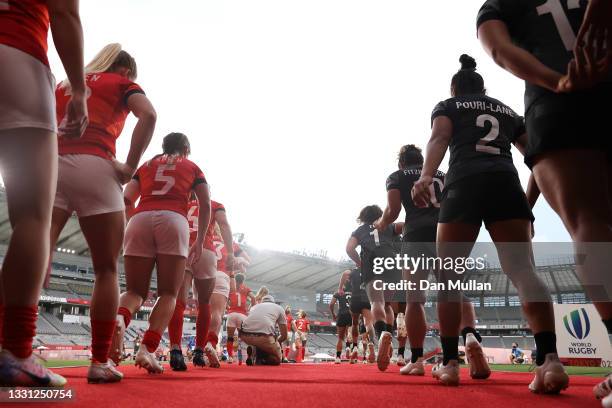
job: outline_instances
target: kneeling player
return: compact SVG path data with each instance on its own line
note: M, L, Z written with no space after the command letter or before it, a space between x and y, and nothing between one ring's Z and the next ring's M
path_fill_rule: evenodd
M274 298L270 295L266 295L262 298L261 303L257 304L250 309L249 316L244 319L240 332L240 336L243 341L250 346L256 348L256 364L267 365L280 365L282 358L282 353L280 344L287 339L287 327L284 309L281 306L274 303ZM281 335L277 338L275 334L277 327Z

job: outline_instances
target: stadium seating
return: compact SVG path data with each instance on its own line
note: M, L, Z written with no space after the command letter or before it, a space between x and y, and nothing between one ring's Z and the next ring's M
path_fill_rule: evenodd
M48 321L55 329L62 334L75 335L89 335L89 332L83 327L79 324L75 323L65 323L53 314L46 312L42 312L39 318L41 317Z

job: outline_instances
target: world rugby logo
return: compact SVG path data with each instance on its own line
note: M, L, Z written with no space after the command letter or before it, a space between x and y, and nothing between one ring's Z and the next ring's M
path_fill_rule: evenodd
M590 331L590 323L587 312L584 308L580 308L571 312L563 317L564 326L570 335L575 338L579 340L583 340L589 335Z

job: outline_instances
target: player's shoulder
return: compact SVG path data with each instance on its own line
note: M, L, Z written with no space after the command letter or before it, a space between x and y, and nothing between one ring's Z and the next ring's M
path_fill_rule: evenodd
M212 200L211 201L211 207L213 211L225 211L225 207L222 203Z
M478 27L485 22L491 20L500 20L506 23L512 23L514 19L524 13L527 8L535 6L538 0L486 0L479 10L477 17L477 25Z
M434 107L432 111L432 120L439 116L448 116L452 114L453 108L455 106L455 102L457 98L453 97L438 102Z

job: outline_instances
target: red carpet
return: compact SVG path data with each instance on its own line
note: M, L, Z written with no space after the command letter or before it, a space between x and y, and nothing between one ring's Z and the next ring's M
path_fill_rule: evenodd
M86 385L86 368L57 368L57 372L67 377L75 395L74 401L69 403L54 403L49 407L147 407L255 407L309 408L322 407L360 407L369 406L378 408L399 407L447 407L496 408L520 406L526 408L551 407L595 408L602 405L592 397L591 388L601 379L589 377L572 376L570 388L558 396L532 395L526 388L533 375L514 373L494 373L489 380L481 381L470 380L467 370L462 371L462 385L458 388L450 388L437 384L430 375L429 370L426 376L420 378L400 376L397 371L397 366L391 366L387 372L380 373L374 365L326 364L311 365L307 364L285 365L278 367L250 367L224 364L220 369L200 368L181 373L166 371L163 375L154 376L131 366L121 367L126 376L122 383L106 385Z

